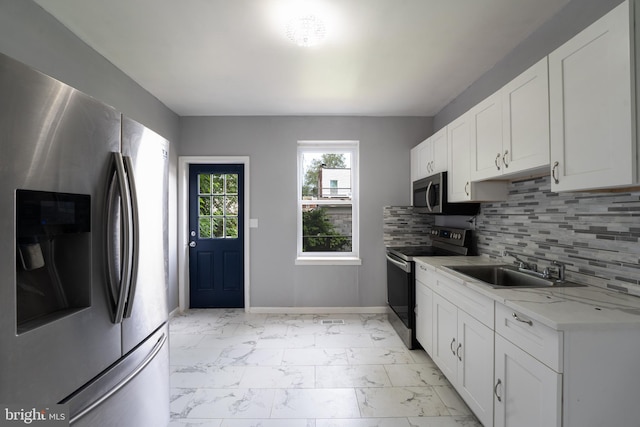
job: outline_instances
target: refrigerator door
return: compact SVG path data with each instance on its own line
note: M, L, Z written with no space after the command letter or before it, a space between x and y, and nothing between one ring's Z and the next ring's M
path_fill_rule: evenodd
M168 326L165 325L133 351L77 393L63 402L69 404L70 425L74 427L163 427L169 424L169 369Z
M120 115L114 110L70 87L0 54L0 148L0 302L0 402L58 402L115 362L121 355L121 326L112 323L107 303L103 265L104 249L102 223L109 152L120 150ZM27 210L34 225L39 214L41 228L22 227L18 237L17 223ZM85 205L87 223L82 227L68 227Z
M168 188L168 157L169 143L164 138L127 117L122 117L122 155L133 171L134 182L132 186L133 197L136 201L134 209L134 263L131 286L123 321L123 352L128 352L168 320L167 298L168 278L168 234L167 230Z

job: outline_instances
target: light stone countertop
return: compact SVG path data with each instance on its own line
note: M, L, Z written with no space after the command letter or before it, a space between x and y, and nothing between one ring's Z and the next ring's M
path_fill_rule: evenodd
M524 315L557 330L566 330L625 327L640 328L640 298L633 296L592 286L576 287L496 289L473 278L446 268L446 266L467 265L496 265L501 263L482 256L458 257L415 257L414 260L432 271L437 271L452 280L491 298Z

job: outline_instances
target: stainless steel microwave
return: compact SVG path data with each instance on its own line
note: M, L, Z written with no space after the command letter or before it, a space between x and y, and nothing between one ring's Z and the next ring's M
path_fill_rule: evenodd
M413 182L413 207L420 208L426 213L446 215L474 215L479 212L479 203L448 203L447 180L447 172L442 172Z

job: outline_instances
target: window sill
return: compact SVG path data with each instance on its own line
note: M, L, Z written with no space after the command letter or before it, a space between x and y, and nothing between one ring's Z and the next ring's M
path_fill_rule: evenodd
M295 265L360 265L363 263L359 257L298 257L295 261Z

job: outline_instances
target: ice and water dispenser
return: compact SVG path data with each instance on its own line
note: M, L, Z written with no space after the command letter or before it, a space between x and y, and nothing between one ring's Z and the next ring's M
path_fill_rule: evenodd
M23 190L16 190L16 292L17 332L22 333L91 305L91 199L89 195Z

